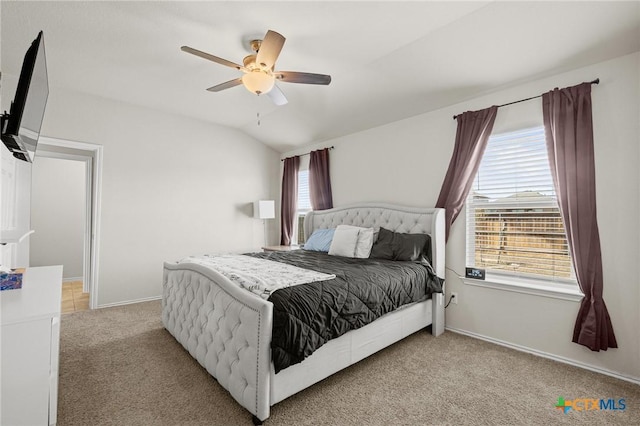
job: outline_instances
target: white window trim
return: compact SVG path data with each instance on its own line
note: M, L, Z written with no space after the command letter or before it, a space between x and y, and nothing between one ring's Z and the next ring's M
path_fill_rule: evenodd
M463 283L474 286L514 292L577 302L581 301L584 295L580 290L578 284L566 279L566 283L555 281L551 284L543 279L537 279L504 275L493 273L487 273L484 280L473 279L464 277L460 277Z

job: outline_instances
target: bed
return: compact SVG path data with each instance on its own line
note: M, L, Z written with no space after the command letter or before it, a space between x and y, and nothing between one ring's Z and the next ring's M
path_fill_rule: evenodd
M366 325L330 340L299 362L277 371L272 358L271 346L274 318L274 304L234 284L224 275L201 264L168 262L164 264L163 283L162 316L163 325L175 338L231 395L236 401L253 414L253 423L260 424L269 417L271 406L413 333L431 325L432 335L439 336L444 330L444 292L431 294L429 299L407 304L374 320ZM308 213L304 222L304 231L306 238L316 230L336 228L339 224L378 229L382 228L402 234L426 234L430 236L430 261L432 272L440 278L444 277L445 243L444 210L435 208L419 208L385 204L364 203Z

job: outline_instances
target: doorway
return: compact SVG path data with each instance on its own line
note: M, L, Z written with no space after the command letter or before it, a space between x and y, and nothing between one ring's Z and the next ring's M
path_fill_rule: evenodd
M102 146L88 143L41 137L38 142L37 156L54 159L70 160L84 163L84 189L85 193L84 200L84 222L82 272L82 292L89 294L89 309L97 309L98 293L98 263L101 186L102 164Z

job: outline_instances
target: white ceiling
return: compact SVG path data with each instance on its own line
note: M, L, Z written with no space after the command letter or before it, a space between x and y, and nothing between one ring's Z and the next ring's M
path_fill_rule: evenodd
M365 2L245 2L155 2L11 2L1 2L1 60L3 76L18 74L24 52L39 30L44 30L51 88L69 89L182 115L237 128L281 152L388 123L450 105L510 85L583 66L640 50L640 1L613 2L459 2L455 1ZM290 103L277 108L265 96L257 97L240 86L216 94L204 89L239 76L239 71L179 51L184 44L240 64L248 52L245 41L262 35L271 28L287 38L275 69L330 74L333 82L328 86L278 83ZM257 126L256 113L260 113L261 125Z

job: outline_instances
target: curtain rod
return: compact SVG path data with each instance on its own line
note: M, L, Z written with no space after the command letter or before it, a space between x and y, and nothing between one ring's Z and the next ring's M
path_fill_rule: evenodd
M300 154L297 156L301 156L310 155L310 151L309 153ZM292 158L296 156L291 156L293 157L287 157L280 160L281 161L283 161L287 159L288 158ZM334 146L329 146L331 147L325 148L330 150L335 148L334 147Z
M531 97L511 102L496 106L498 107L498 108L518 103L538 98L542 97L542 93L541 95ZM594 80L589 82L591 84L599 84L600 81L598 77ZM459 116L462 114L457 114L459 115L454 115L453 118L454 120Z

